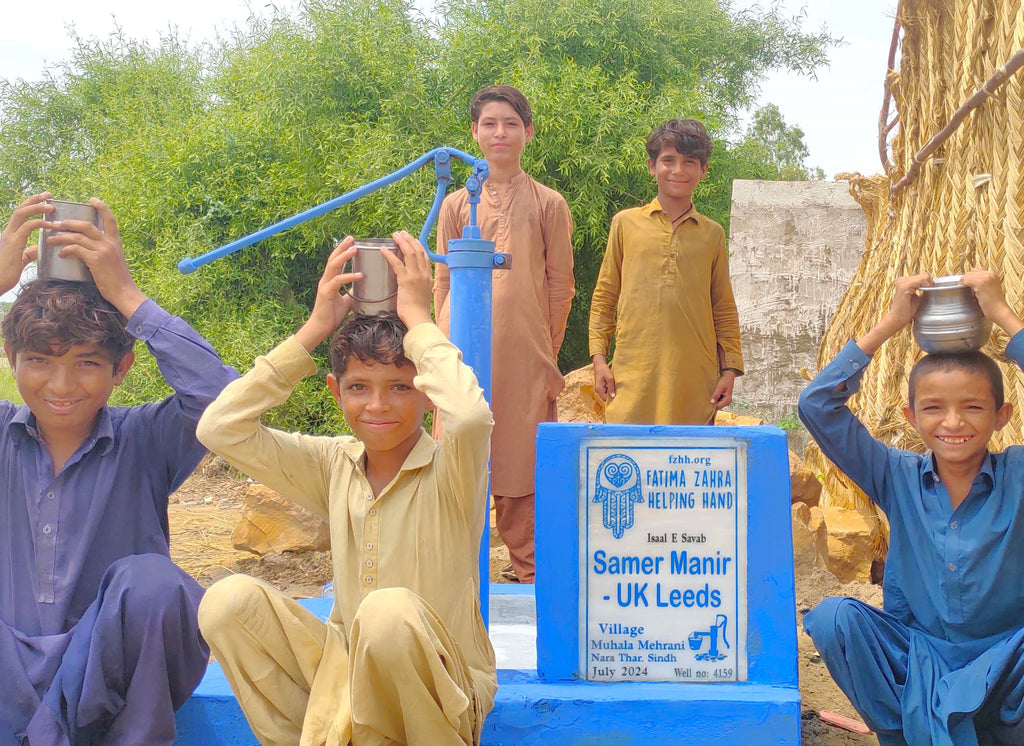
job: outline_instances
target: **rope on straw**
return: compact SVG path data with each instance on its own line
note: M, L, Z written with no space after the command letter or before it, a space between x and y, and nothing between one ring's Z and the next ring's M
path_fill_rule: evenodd
M903 178L891 188L895 195L916 178L920 167L936 149L946 141L961 124L970 112L982 105L987 99L993 96L996 90L1024 65L1024 49L1019 49L1009 61L995 72L973 95L956 110L947 124L919 151L914 155L911 166Z

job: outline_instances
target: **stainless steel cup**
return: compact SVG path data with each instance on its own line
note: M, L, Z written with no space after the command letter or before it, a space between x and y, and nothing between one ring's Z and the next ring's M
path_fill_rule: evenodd
M93 278L85 263L75 257L59 257L62 246L55 244L51 246L47 240L51 231L44 229L40 231L37 276L41 279L54 279L93 283ZM101 228L98 210L90 204L58 200L47 200L47 204L53 205L55 210L45 216L48 222L64 220L81 220L88 221Z
M374 315L396 311L398 286L397 277L380 250L386 248L392 251L398 251L395 241L391 239L370 238L357 240L353 243L358 252L353 258L351 272L363 272L363 278L354 282L348 293L354 300L354 313L365 315Z

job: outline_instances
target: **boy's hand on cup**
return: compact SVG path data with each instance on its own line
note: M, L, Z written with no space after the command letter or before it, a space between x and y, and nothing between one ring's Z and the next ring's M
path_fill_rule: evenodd
M420 242L406 231L393 232L393 237L402 254L402 259L387 249L380 250L396 275L398 284L397 301L397 314L409 329L420 323L433 321L430 314L430 302L432 294L432 281L429 257Z
M16 207L8 223L0 234L0 294L9 290L17 285L24 267L37 258L38 246L28 247L27 242L32 232L45 226L45 217L32 217L39 215L44 215L53 211L54 207L44 202L51 197L50 192L42 192L29 197Z
M1011 337L1024 326L1015 312L1011 308L1006 300L999 276L995 272L978 268L974 268L962 275L961 284L972 289L986 318L1000 326Z
M296 334L296 338L310 353L340 326L352 310L353 298L346 292L342 292L343 288L362 277L362 273L354 272L344 272L345 266L356 254L353 236L348 236L337 245L329 256L323 273L318 283L314 307L309 318Z
M121 312L126 318L130 317L147 298L137 286L128 267L115 217L110 209L103 201L93 197L88 202L97 209L102 226L102 230L89 221L79 220L64 220L46 224L42 226L52 231L47 238L48 244L61 246L59 257L76 257L86 264L101 295Z

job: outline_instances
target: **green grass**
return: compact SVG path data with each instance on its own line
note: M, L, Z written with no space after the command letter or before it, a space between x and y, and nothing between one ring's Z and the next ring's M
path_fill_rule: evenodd
M20 405L24 403L18 392L14 379L12 375L6 358L0 355L0 398Z

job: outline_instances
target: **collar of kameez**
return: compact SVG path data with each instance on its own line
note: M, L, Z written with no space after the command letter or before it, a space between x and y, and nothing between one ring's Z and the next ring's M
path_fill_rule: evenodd
M109 407L105 406L100 409L91 434L87 440L86 452L101 440L105 441L100 455L106 455L113 447L113 430ZM41 443L36 423L36 419L27 405L21 405L14 414L8 426L11 431L20 433L25 437L29 437ZM15 439L16 444L19 439Z
M401 466L400 471L408 471L424 467L431 463L437 443L422 427L420 437ZM362 441L355 438L345 445L344 450L350 459L361 469L365 452L365 447Z
M647 215L651 215L656 212L660 212L668 218L667 214L662 207L656 196L651 202L641 208ZM691 203L691 207L684 215L677 225L687 221L692 221L699 224L702 216L696 209L695 204Z
M932 487L941 482L934 459L934 451L928 450L922 460L921 473L922 480L927 486ZM975 475L975 481L980 474L985 476L988 482L989 487L994 485L993 453L989 452L983 461L980 469L977 475Z

